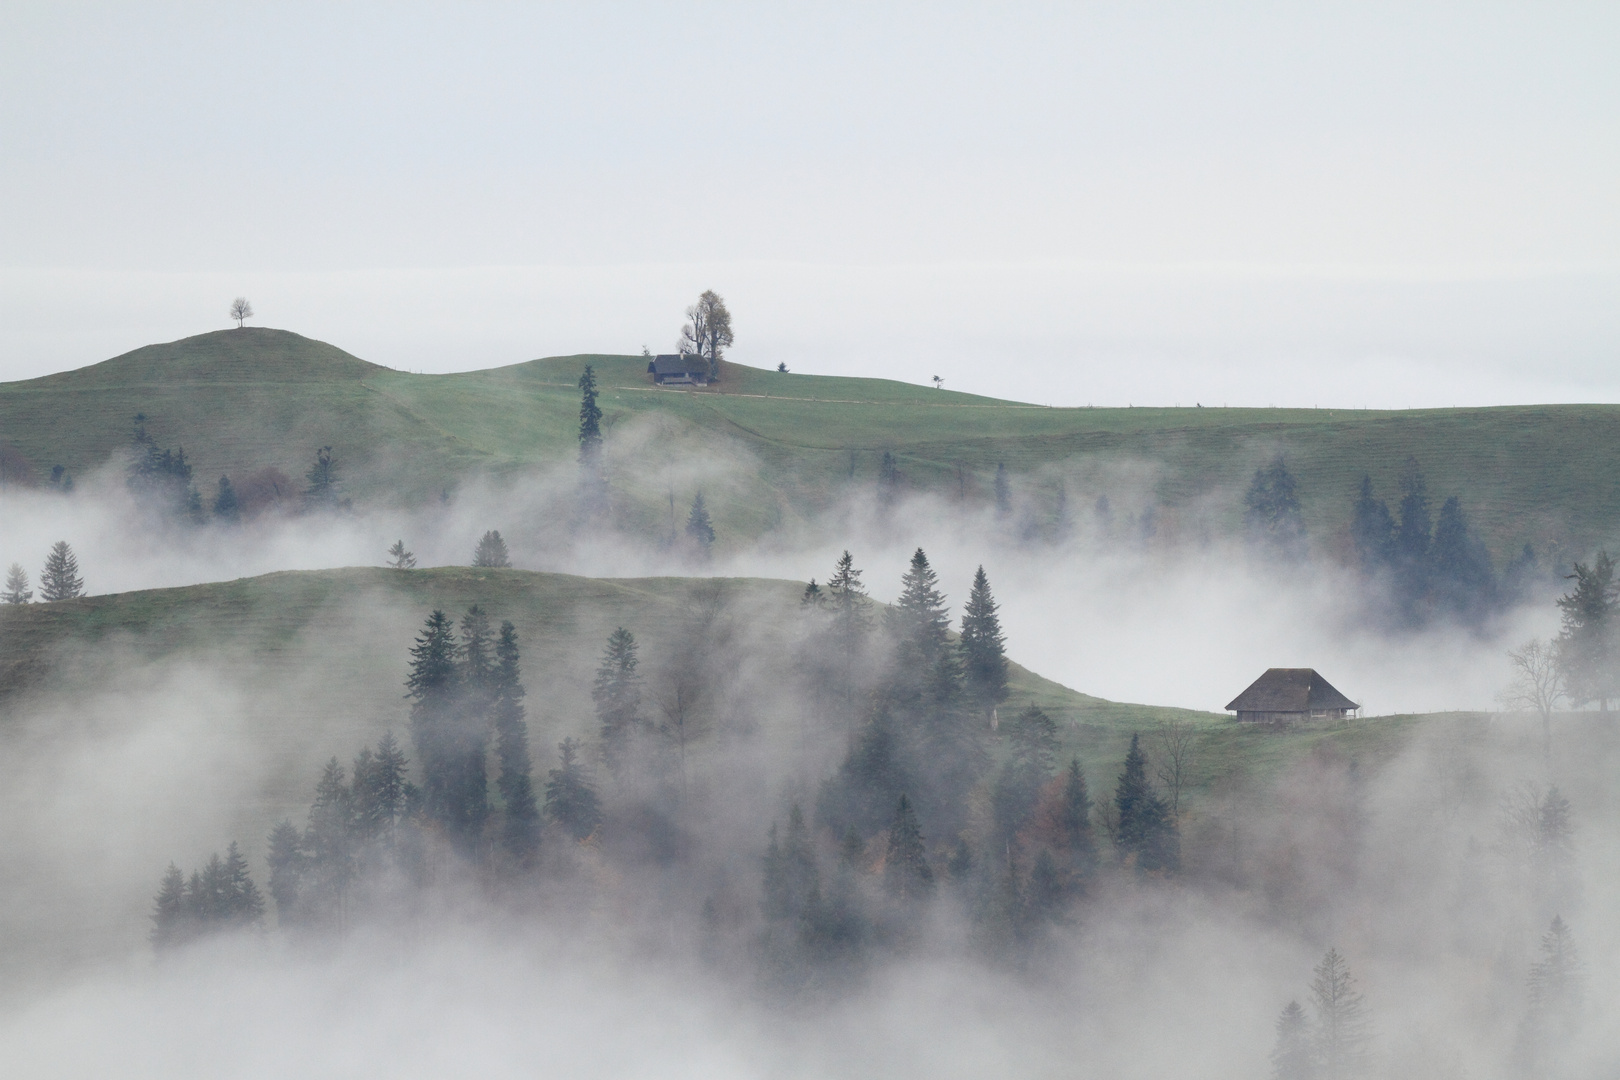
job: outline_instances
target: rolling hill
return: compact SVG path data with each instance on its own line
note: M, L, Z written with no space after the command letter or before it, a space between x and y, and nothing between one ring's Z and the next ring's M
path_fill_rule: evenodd
M572 462L578 409L577 377L587 363L599 373L613 481L623 522L643 528L665 519L664 498L687 498L688 476L663 467L672 461L715 460L732 465L730 485L711 497L722 544L748 540L828 506L874 479L884 451L896 456L901 486L980 506L991 501L996 467L1006 464L1021 517L1037 525L1056 516L1060 502L1082 518L1101 495L1126 515L1153 506L1158 535L1173 542L1229 533L1240 526L1242 493L1254 469L1281 452L1296 476L1312 540L1323 550L1343 551L1350 504L1364 473L1391 503L1405 462L1418 461L1434 502L1457 494L1499 564L1527 542L1541 551L1586 552L1620 534L1620 406L1536 406L1399 412L1231 408L1051 409L888 381L787 374L726 363L722 382L704 390L654 388L639 357L580 355L450 375L416 375L384 368L287 331L247 327L144 348L80 370L0 386L0 443L11 477L30 465L36 478L58 463L82 477L128 444L131 416L141 411L161 446L184 446L204 489L213 477L272 466L301 477L318 446L333 445L348 493L358 501L424 502L474 474L505 477Z
M239 794L251 838L282 816L300 817L321 764L335 754L344 760L391 729L404 736L408 708L402 694L408 647L427 613L437 607L455 615L473 604L516 624L522 641L528 712L539 770L543 772L560 738L592 736L591 679L606 636L618 625L632 629L641 643L649 702L659 695L672 648L699 618L718 616L739 626L737 679L772 706L747 711L766 747L807 737L794 713L791 629L800 612L798 583L757 579L597 579L515 570L456 568L406 571L352 568L278 573L228 582L88 597L66 602L0 607L0 740L16 737L24 717L51 717L58 736L89 722L117 725L143 694L191 710L230 712L239 734L235 752L261 761L262 789ZM1188 793L1195 810L1200 797L1270 776L1323 742L1370 765L1399 751L1422 717L1379 717L1279 732L1238 725L1227 715L1106 701L1069 689L1013 664L1007 710L1038 703L1059 725L1062 758L1080 756L1094 792L1109 792L1131 734L1178 721L1194 734ZM821 758L830 763L843 753L844 733L821 730ZM716 720L711 739L729 738L727 722Z

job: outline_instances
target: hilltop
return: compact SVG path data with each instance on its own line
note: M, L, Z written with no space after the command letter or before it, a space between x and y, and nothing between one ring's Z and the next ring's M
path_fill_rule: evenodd
M652 529L664 499L687 481L667 470L671 460L713 458L733 466L728 489L711 497L723 541L752 538L829 506L876 477L882 453L895 455L902 489L933 492L976 507L989 503L996 466L1007 466L1020 519L1038 527L1060 512L1084 519L1100 495L1128 514L1154 506L1156 534L1171 541L1228 533L1239 527L1242 493L1253 470L1280 452L1297 478L1308 527L1319 548L1342 551L1351 501L1365 472L1383 497L1394 499L1398 474L1409 458L1424 469L1433 501L1457 494L1499 565L1523 545L1580 553L1612 540L1620 515L1620 406L1582 405L1396 411L1217 408L1049 408L882 380L779 373L726 363L720 383L703 390L667 390L652 386L642 357L579 354L445 376L392 371L287 331L247 327L150 346L81 370L0 386L0 447L44 472L57 463L82 476L127 444L132 414L143 412L162 446L184 446L200 481L271 466L299 478L319 445L333 445L350 494L359 501L423 502L478 474L507 478L536 467L572 463L578 406L577 377L587 363L599 373L609 446L633 433L650 455L611 458L621 518L630 527Z
M253 837L282 815L299 816L322 763L333 754L343 759L391 729L404 734L407 709L402 696L407 650L427 613L437 607L455 615L473 604L516 624L522 642L529 720L541 772L560 738L594 736L591 679L607 635L617 626L629 627L641 642L649 694L657 695L669 648L704 612L738 620L751 644L789 667L767 671L761 685L788 686L793 680L789 634L799 612L798 583L760 579L598 579L526 571L454 567L407 572L361 568L276 573L228 582L88 597L46 605L0 606L0 717L57 716L60 724L120 723L131 693L181 701L181 708L206 711L222 700L247 717L239 749L264 762L265 787L242 796ZM1006 711L1036 703L1058 722L1061 758L1080 756L1094 792L1110 792L1131 734L1178 722L1191 732L1195 744L1186 789L1193 800L1276 773L1321 743L1371 765L1397 753L1421 718L1393 717L1347 721L1276 733L1238 724L1225 714L1106 701L1055 683L1014 663ZM779 720L760 729L767 744L806 737L798 724ZM822 731L830 758L843 753L843 734ZM0 723L0 738L17 734Z

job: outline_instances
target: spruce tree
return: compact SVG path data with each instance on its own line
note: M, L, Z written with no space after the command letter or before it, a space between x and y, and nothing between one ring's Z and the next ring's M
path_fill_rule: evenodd
M221 921L226 928L241 929L255 927L261 924L265 908L263 898L251 877L246 859L241 853L237 842L233 841L228 846L222 874L223 887Z
M992 792L992 806L996 827L996 838L999 844L1007 843L1027 819L1051 773L1053 755L1057 746L1056 725L1042 710L1032 704L1002 726L1002 736L1008 744L1008 756Z
M302 843L302 850L305 856L304 901L306 910L323 923L341 928L346 915L346 904L350 887L356 876L356 827L353 794L344 769L334 756L328 762L317 785Z
M213 517L227 524L237 524L241 518L240 506L238 498L227 476L222 475L219 481L217 494L212 505Z
M168 867L154 901L152 916L153 927L149 936L154 947L160 951L182 944L190 935L190 911L188 893L182 872L172 861Z
M387 552L389 559L388 565L393 568L402 570L414 568L416 564L414 553L406 549L402 539L397 539L394 545L389 548Z
M704 558L708 557L715 539L715 532L702 493L698 492L694 498L685 528L685 532L697 553Z
M1358 498L1353 506L1351 533L1359 565L1363 573L1370 576L1391 566L1394 555L1394 521L1385 502L1374 498L1370 476L1364 474Z
M603 758L609 769L617 773L626 763L633 739L646 725L640 714L641 694L637 646L633 633L620 626L610 635L593 683L592 691Z
M1443 608L1462 618L1476 618L1495 605L1496 584L1489 555L1483 544L1469 527L1457 497L1453 495L1444 502L1437 518L1432 542L1434 583L1438 599Z
M1614 579L1615 564L1605 551L1600 551L1590 568L1576 561L1569 579L1576 581L1575 587L1556 602L1562 613L1562 627L1557 643L1559 666L1564 676L1566 691L1574 705L1597 700L1601 711L1606 711L1607 700L1616 695L1614 622L1617 603L1617 585Z
M998 612L983 565L976 571L968 600L965 606L959 641L966 692L971 703L988 720L992 712L1007 696L1007 663Z
M487 568L508 568L512 565L508 554L507 545L498 530L490 530L483 534L475 549L473 566Z
M1256 471L1245 498L1245 522L1252 541L1263 545L1276 555L1292 558L1303 554L1305 535L1303 517L1297 493L1297 483L1286 467L1282 456L1278 455L1269 466Z
M581 392L581 401L578 438L579 452L578 460L583 469L593 473L599 468L603 439L600 426L603 414L598 404L598 389L593 367L587 364L577 384Z
M926 849L919 822L907 795L902 793L890 826L884 870L885 887L890 894L903 902L921 899L929 894L933 887L933 875L926 856Z
M851 553L846 549L837 561L833 575L828 580L827 595L832 614L831 630L837 662L835 694L842 700L846 722L854 723L857 670L870 626L869 599L861 581L862 571L855 568Z
M305 862L302 836L290 820L283 820L274 827L268 838L267 862L270 868L269 891L276 906L278 922L283 928L295 925L300 917L299 903Z
M504 807L501 840L506 853L520 865L526 865L532 860L539 843L538 808L531 777L531 761L522 701L525 691L520 679L520 658L514 624L503 621L495 649L492 716L496 740L496 755L499 766L497 785Z
M1315 1064L1307 1016L1297 1001L1291 1001L1283 1010L1275 1024L1276 1044L1270 1056L1272 1067L1271 1080L1314 1080Z
M802 920L814 917L816 903L820 890L820 880L812 843L803 813L795 803L790 810L787 831L782 842L778 844L774 822L772 827L766 861L764 910L767 918L782 920Z
M1089 876L1096 866L1097 850L1091 819L1091 801L1078 757L1072 758L1066 776L1061 807L1060 821L1063 842L1072 865L1082 879Z
M545 791L545 812L547 817L565 830L576 840L583 840L595 830L601 819L600 801L586 768L579 755L579 744L570 737L559 743L560 767L549 771Z
M9 605L26 604L33 598L33 594L26 571L19 563L12 563L8 570L4 592L0 594L0 600Z
M1117 819L1117 844L1123 854L1134 856L1136 868L1141 872L1172 871L1179 868L1179 832L1168 807L1152 788L1146 776L1146 758L1140 747L1138 735L1134 733L1114 797Z
M412 702L410 714L411 732L423 788L424 811L431 820L449 826L453 800L451 786L455 772L453 758L456 748L455 731L458 689L456 651L452 623L444 613L436 610L427 619L423 630L410 650L410 667L407 679L407 696Z
M58 541L52 547L47 557L40 579L40 597L43 602L54 602L83 596L85 582L79 577L77 559L66 541Z
M1568 927L1561 916L1556 916L1542 938L1540 958L1532 965L1528 982L1529 1009L1520 1037L1520 1054L1529 1076L1565 1076L1570 1044L1576 1039L1585 972Z
M1370 1023L1362 996L1354 987L1355 982L1342 955L1331 948L1313 971L1312 998L1316 1014L1316 1057L1323 1080L1344 1080L1364 1074L1367 1069L1371 1037Z
M997 463L993 486L996 518L1004 520L1010 516L1012 509L1010 483L1006 468L1004 463Z
M333 458L333 451L331 445L317 449L315 461L305 475L309 484L304 493L305 505L313 509L331 509L338 506L338 468Z
M880 461L878 479L878 493L881 504L885 506L892 505L898 496L900 482L896 460L890 451L884 450Z
M911 652L905 661L926 670L931 668L948 643L949 611L937 586L937 576L930 566L925 552L919 547L912 556L909 567L902 579L902 592L894 608L898 634L903 648Z
M824 606L825 596L813 577L807 585L801 596L801 607L818 610Z
M1393 540L1393 562L1395 573L1396 600L1406 622L1418 621L1421 606L1428 597L1431 586L1432 523L1425 481L1415 459L1409 459L1400 480L1402 496L1399 506L1398 523Z

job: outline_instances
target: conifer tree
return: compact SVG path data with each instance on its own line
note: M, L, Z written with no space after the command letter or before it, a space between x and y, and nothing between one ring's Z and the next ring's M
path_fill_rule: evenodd
M488 568L508 568L512 565L508 554L507 545L498 530L490 530L483 534L475 549L473 566Z
M996 518L1004 520L1011 515L1012 507L1009 477L1004 463L997 463L993 486Z
M458 750L457 725L458 670L452 623L444 613L436 610L427 619L423 630L410 650L410 667L407 679L407 696L412 702L410 715L411 731L417 761L421 767L423 808L429 819L447 827L451 825L455 800L452 786L456 772L454 759Z
M317 449L315 461L305 475L309 484L304 493L305 505L313 509L331 509L338 506L338 468L333 458L333 450L330 445Z
M1434 584L1440 604L1455 615L1466 618L1478 616L1493 606L1496 599L1496 584L1489 554L1481 540L1472 532L1462 511L1459 498L1452 496L1444 502L1437 518L1432 542Z
M350 887L356 876L356 829L354 799L345 770L334 756L328 762L317 785L302 843L302 850L305 856L304 901L306 911L323 923L341 928L346 918L346 904Z
M819 609L823 607L825 602L825 596L813 577L807 585L801 597L801 607L813 609Z
M885 887L891 895L902 901L910 901L924 898L933 890L933 875L926 856L926 850L919 822L907 795L902 793L890 826L884 870Z
M388 549L389 563L390 567L401 570L414 568L416 564L414 553L406 549L402 539L397 539L395 544Z
M152 917L153 927L150 933L150 941L157 950L162 951L183 943L190 935L190 913L185 878L178 866L170 862L155 899Z
M578 382L581 393L578 440L579 444L579 462L583 469L593 474L599 468L603 439L600 426L603 414L598 404L598 389L593 367L587 364Z
M283 820L274 827L268 839L267 862L270 868L269 891L276 906L278 921L282 927L290 927L298 922L300 916L299 903L305 861L302 836L290 820Z
M1316 1014L1316 1056L1322 1080L1344 1080L1365 1074L1371 1037L1370 1023L1362 996L1354 987L1355 982L1342 955L1334 948L1329 950L1313 971L1312 998Z
M1007 662L1005 654L1005 641L999 622L998 607L993 598L987 577L982 565L976 571L968 600L965 606L959 642L966 689L969 699L988 721L993 710L1007 698Z
M503 621L495 649L492 716L496 740L496 755L499 766L497 785L504 807L501 838L504 849L520 865L526 865L532 860L539 843L538 808L531 777L531 760L522 699L525 693L520 677L520 658L514 624Z
M1031 704L1003 726L1003 736L1009 745L1008 757L992 793L992 805L999 843L1006 843L1027 819L1051 773L1053 755L1057 746L1056 726L1043 710Z
M1303 554L1305 531L1295 478L1287 471L1282 455L1278 455L1267 467L1257 470L1245 497L1245 522L1252 541L1263 545L1276 555L1292 558Z
M601 819L600 801L583 761L579 757L579 744L570 737L559 744L560 767L549 771L545 791L545 810L547 817L565 830L576 840L583 840L595 830Z
M1393 539L1393 564L1395 573L1396 599L1404 618L1409 622L1417 622L1421 604L1427 599L1431 585L1432 522L1425 481L1415 459L1408 459L1400 481L1402 496L1399 506L1398 524Z
M816 903L820 893L820 878L808 829L801 808L795 803L790 811L787 831L782 843L778 844L775 824L771 828L766 859L764 894L764 911L768 919L802 920L814 917Z
M1601 711L1606 711L1607 699L1616 696L1614 623L1617 603L1617 586L1614 578L1615 564L1605 551L1600 551L1591 567L1575 562L1570 578L1576 582L1575 587L1556 602L1562 613L1562 628L1557 642L1559 665L1564 675L1566 691L1575 705L1597 700Z
M1385 502L1374 498L1370 476L1364 475L1358 497L1353 507L1351 534L1362 573L1370 576L1388 567L1394 558L1394 521Z
M212 505L213 517L227 524L236 524L241 520L240 504L234 489L227 476L222 475L219 481L217 494Z
M10 605L27 604L34 596L25 569L19 563L12 563L8 570L4 592L0 594L0 601Z
M1078 757L1072 758L1066 775L1060 819L1063 840L1073 867L1082 879L1090 875L1096 865L1097 853L1094 831L1091 822L1091 801Z
M646 725L640 713L641 695L641 679L637 671L639 661L636 641L632 633L620 626L610 635L593 683L592 696L595 706L603 757L610 770L617 772L624 766L634 738Z
M686 534L699 555L706 558L710 553L715 537L711 519L701 492L697 492L694 498L685 528Z
M1542 938L1540 958L1532 965L1528 982L1529 1008L1520 1036L1519 1052L1528 1074L1534 1076L1567 1076L1566 1064L1570 1045L1576 1037L1582 997L1584 969L1567 924L1556 914L1549 928Z
M837 561L833 575L828 580L828 600L832 614L831 630L837 662L835 694L842 700L846 720L852 725L855 718L855 696L858 666L870 625L869 599L861 581L862 571L855 568L851 553L846 549Z
M265 908L263 898L250 875L247 862L236 841L229 844L223 866L222 922L227 928L244 929L258 926L262 921Z
M895 606L898 633L903 647L912 653L906 660L927 671L932 668L935 661L946 648L948 640L949 614L942 595L937 588L937 575L930 566L925 552L920 547L914 552L908 569L902 577L902 592Z
M878 479L878 493L881 504L885 506L892 505L899 495L899 477L896 460L890 451L885 450L880 460Z
M1307 1016L1297 1001L1291 1001L1283 1010L1275 1024L1277 1041L1270 1057L1272 1067L1271 1080L1313 1080L1315 1063Z
M1123 854L1134 855L1138 871L1172 871L1179 868L1179 832L1168 807L1152 788L1146 776L1146 758L1140 747L1138 735L1134 733L1115 795L1117 844Z
M79 575L77 559L66 541L58 541L52 547L47 557L40 579L40 595L43 602L54 602L83 596L85 584Z

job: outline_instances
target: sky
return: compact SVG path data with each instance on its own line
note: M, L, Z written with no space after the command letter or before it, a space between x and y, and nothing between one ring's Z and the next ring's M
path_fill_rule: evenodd
M684 308L706 287L722 293L735 316L735 361L815 373L875 375L1057 405L1194 404L1399 407L1620 399L1620 9L1611 4L579 4L8 4L0 13L0 380L78 367L145 344L225 327L231 298L247 295L261 324L295 330L397 369L443 371L497 366L545 355L672 349Z

